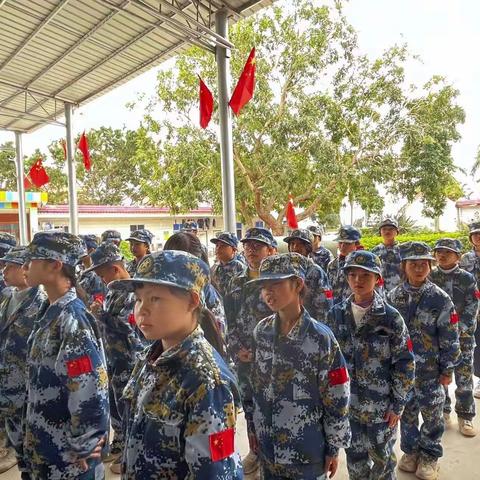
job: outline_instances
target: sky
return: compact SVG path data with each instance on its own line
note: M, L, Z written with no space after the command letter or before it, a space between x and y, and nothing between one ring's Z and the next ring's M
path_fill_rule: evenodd
M462 168L470 171L480 142L480 63L477 51L480 41L480 2L475 0L351 0L345 6L346 17L358 32L360 50L373 58L378 56L387 48L396 43L407 43L411 53L419 55L423 61L410 63L407 69L408 81L420 85L424 83L433 75L443 75L461 92L457 102L466 110L466 122L459 128L462 138L453 148L454 162ZM74 115L74 133L102 126L135 129L141 121L143 109L137 108L131 111L125 105L135 99L138 94L144 93L149 97L154 91L158 67L132 80L100 98L77 109ZM37 147L45 151L48 143L65 135L62 127L47 126L23 137L24 155L32 154ZM478 188L471 177L459 175L459 179L475 192ZM14 139L13 132L0 132L0 143ZM316 1L319 5L325 2Z

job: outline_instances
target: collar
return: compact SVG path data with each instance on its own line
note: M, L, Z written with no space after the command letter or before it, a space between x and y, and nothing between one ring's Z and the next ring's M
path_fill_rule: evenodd
M302 312L298 321L293 327L285 338L287 338L290 340L300 342L304 339L307 333L309 326L312 321L310 314L302 306ZM273 327L274 326L275 334L278 338L280 330L280 326L279 324L280 320L277 312L275 316Z

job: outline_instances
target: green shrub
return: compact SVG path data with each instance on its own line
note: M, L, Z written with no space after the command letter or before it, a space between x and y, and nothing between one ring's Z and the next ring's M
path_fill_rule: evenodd
M133 259L134 258L131 252L130 251L130 247L129 242L121 240L120 247L119 247L121 252L124 257L125 261L129 261Z

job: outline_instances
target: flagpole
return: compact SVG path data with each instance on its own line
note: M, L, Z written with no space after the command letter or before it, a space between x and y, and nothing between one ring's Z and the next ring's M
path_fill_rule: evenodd
M15 130L16 159L17 182L18 202L20 244L25 246L29 240L27 234L27 218L25 198L24 177L25 177L22 144L22 133Z
M221 157L222 190L223 208L224 229L235 234L236 230L235 193L234 176L233 152L232 129L232 119L228 104L230 96L229 79L230 81L230 58L231 50L217 45L216 51L218 94L219 120L220 149ZM215 13L215 23L216 31L222 38L227 39L228 35L228 17L226 9L222 9Z
M76 235L78 234L78 211L76 185L76 172L74 158L74 151L72 127L72 104L65 102L66 143L67 160L68 182L69 212L69 232Z

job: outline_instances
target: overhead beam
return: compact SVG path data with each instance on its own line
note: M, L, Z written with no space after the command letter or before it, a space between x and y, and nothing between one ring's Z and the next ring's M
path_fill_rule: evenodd
M50 117L45 117L38 115L9 108L10 107L0 107L0 114L4 114L1 112L5 112L4 116L10 116L18 118L25 118L33 120L46 121L44 122L60 126L64 126L65 124L56 120L50 119ZM58 112L55 114L58 115Z

